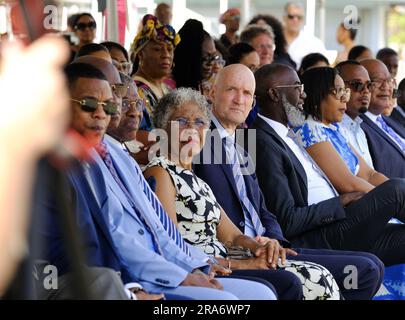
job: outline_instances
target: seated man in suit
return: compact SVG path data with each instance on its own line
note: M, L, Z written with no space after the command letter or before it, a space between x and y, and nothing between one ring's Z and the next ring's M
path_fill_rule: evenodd
M405 79L404 79L399 83L398 87L397 96L397 106L395 107L394 108L392 113L390 117L393 120L403 128L405 129Z
M267 287L259 283L238 279L212 279L217 271L228 274L227 270L219 270L216 265L212 270L208 262L201 259L205 256L182 250L167 234L143 191L135 181L127 181L132 177L140 177L128 170L135 170L135 166L125 165L131 158L119 148L101 142L109 123L111 115L116 111L117 106L112 100L111 89L102 74L95 75L94 67L83 63L75 63L66 68L70 87L73 117L70 125L96 147L97 151L92 154L94 163L90 164L82 163L75 172L69 171L69 178L78 196L79 215L87 211L79 225L93 229L93 236L86 234L87 244L93 252L98 250L97 242L102 236L110 247L108 251L98 252L99 254L113 256L118 262L118 266L122 271L123 278L126 283L138 280L145 290L152 293L164 293L188 296L195 299L252 299L259 292L262 299L275 299L274 293Z
M361 63L368 71L370 78L374 85L371 95L371 100L368 112L360 116L363 121L361 125L367 137L371 155L372 156L375 170L382 173L390 178L405 178L405 129L400 126L390 118L383 115L383 111L391 107L391 98L393 93L394 83L388 70L384 63L378 60L370 59L360 61Z
M226 142L220 139L227 136L237 136L237 126L244 121L252 106L246 104L247 99L238 98L238 91L254 83L253 74L249 76L250 70L240 65L233 65L222 70L212 92L212 105L211 141L207 142L201 155L199 163L194 165L194 171L198 176L209 184L222 208L229 213L229 217L240 230L246 234L260 239L264 237L271 238L271 245L273 249L273 258L276 262L279 256L288 255L289 260L300 260L314 262L325 266L334 276L343 294L346 299L369 299L376 293L382 280L384 267L379 259L371 254L365 253L326 250L294 249L298 254L287 248L291 246L285 238L275 216L267 210L263 196L254 169L250 172L245 172L242 179L235 177L236 173L233 169L233 165L228 156ZM355 290L351 290L343 285L346 275L343 270L348 265L355 265L359 272L359 287ZM258 234L254 226L255 219L259 219L266 231L263 235ZM241 148L236 148L241 152L240 159L247 159L252 161L246 151ZM235 90L229 93L226 92L230 86L235 86ZM258 152L259 157L268 162L267 158ZM244 193L239 186L241 182L245 185ZM237 77L242 80L236 82Z
M347 109L344 115L341 123L339 123L342 135L347 139L350 144L362 157L366 162L370 168L373 168L373 164L366 135L361 127L363 121L359 116L367 112L370 104L371 92L373 88L373 84L370 80L367 70L357 61L348 60L338 64L335 68L338 70L339 74L351 91L350 98L346 105Z
M256 72L255 77L258 84L256 93L260 107L260 115L256 120L253 127L257 134L257 150L262 151L257 159L257 175L268 209L276 214L285 234L294 245L310 248L330 248L340 250L366 251L376 254L387 266L405 262L405 228L401 225L387 224L392 217L405 221L405 183L403 179L391 179L367 194L357 193L338 195L323 172L315 164L308 155L289 135L289 126L300 126L306 118L301 110L305 94L295 71L285 66L273 65L263 67Z

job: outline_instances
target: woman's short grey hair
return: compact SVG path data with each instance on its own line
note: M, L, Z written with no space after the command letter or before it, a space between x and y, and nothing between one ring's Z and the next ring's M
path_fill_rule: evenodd
M274 43L275 37L273 30L270 26L265 26L254 24L246 27L246 29L241 33L240 40L242 42L248 43L250 44L253 39L262 34L265 34L269 36L273 41Z
M171 118L173 113L182 106L187 103L194 103L200 109L204 116L208 124L210 121L210 107L206 99L202 94L197 91L190 88L180 88L172 91L167 94L161 98L156 107L154 111L154 115L153 119L155 127L161 129L168 129L168 123Z

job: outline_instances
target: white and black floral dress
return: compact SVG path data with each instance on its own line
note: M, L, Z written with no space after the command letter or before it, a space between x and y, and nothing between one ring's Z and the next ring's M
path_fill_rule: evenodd
M143 169L145 170L152 167L159 166L166 170L169 174L172 180L176 190L176 211L178 224L178 228L185 241L200 249L208 255L216 257L227 257L227 251L225 247L217 238L217 232L216 230L221 218L221 208L208 184L198 177L190 170L180 167L166 158L162 156L156 157ZM285 266L279 266L279 268L293 273L299 278L303 286L303 294L305 300L340 300L340 294L339 288L333 276L327 269L320 265L310 262L303 261L287 260Z

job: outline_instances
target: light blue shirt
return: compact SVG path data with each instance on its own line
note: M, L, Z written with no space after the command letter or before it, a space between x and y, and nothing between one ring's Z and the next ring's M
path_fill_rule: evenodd
M369 149L367 139L365 133L361 127L361 123L364 121L359 117L352 119L349 115L345 114L341 123L339 123L342 135L345 137L350 144L362 157L368 165L372 168L374 168L372 158Z

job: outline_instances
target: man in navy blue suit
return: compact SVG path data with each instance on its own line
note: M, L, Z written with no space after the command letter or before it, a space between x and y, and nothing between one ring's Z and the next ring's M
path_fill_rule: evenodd
M266 207L265 200L259 186L254 167L249 166L244 170L243 181L246 191L245 197L241 195L238 187L239 183L233 172L233 162L228 158L227 142L230 138L235 142L237 126L244 122L251 108L249 104L248 88L254 85L254 78L250 70L241 65L234 65L225 68L220 73L213 90L212 99L213 103L212 110L211 139L206 144L198 163L193 166L196 174L210 185L218 201L233 222L243 232L258 239L266 237L271 239L270 245L273 249L273 258L275 263L281 255L287 255L289 259L315 262L324 266L332 273L346 299L370 299L376 292L381 282L384 267L379 259L371 254L365 253L325 250L293 249L299 254L297 255L290 249L291 245L285 238L275 216ZM351 290L345 287L343 283L346 276L344 269L348 264L357 266L359 273L359 286L357 290ZM256 234L255 221L258 217L265 230L263 234ZM236 148L240 152L239 159L251 161L246 151L241 148ZM268 162L263 154L257 149L257 154L263 161Z
M371 81L374 83L375 87L371 94L371 100L368 112L360 116L363 121L361 126L366 134L375 169L390 178L405 178L405 129L390 118L383 115L383 111L391 107L391 100L394 87L394 83L388 70L384 63L378 60L372 59L362 60L361 63L368 71Z

